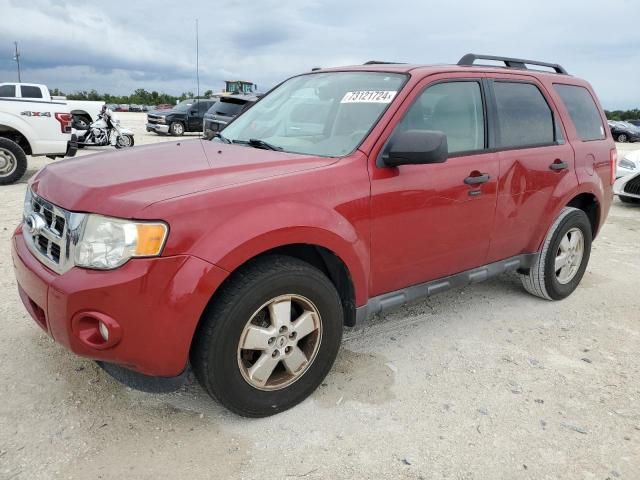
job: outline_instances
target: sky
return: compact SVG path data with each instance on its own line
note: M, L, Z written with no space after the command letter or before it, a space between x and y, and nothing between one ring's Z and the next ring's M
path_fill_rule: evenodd
M113 94L127 95L139 87L174 94L196 90L195 18L199 18L199 51L200 91L222 89L224 79L240 79L254 82L262 92L292 75L320 66L324 67L359 64L371 59L425 64L455 63L468 52L518 57L562 64L571 74L587 79L594 87L605 109L640 108L640 9L637 0L534 0L382 1L350 2L346 0L247 0L166 2L155 0L89 2L85 0L0 0L0 81L17 81L16 63L13 59L13 42L18 40L21 56L22 80L70 92L93 89Z

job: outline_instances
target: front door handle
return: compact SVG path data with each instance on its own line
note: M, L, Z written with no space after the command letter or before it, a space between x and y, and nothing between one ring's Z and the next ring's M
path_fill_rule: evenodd
M464 183L468 185L475 185L482 184L487 182L491 179L490 178L489 174L485 173L481 174L478 171L477 174L473 175L473 174L465 178Z
M548 167L552 170L556 171L560 171L568 168L568 163L557 159Z

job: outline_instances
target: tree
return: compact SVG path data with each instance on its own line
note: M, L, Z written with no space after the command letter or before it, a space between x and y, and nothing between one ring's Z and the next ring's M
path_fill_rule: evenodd
M207 98L211 97L213 95L213 91L211 89L204 91L204 97Z

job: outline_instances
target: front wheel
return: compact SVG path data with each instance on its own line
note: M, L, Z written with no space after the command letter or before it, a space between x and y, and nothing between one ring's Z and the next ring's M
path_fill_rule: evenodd
M533 295L550 300L559 300L568 296L576 289L584 274L589 260L592 240L591 224L586 214L581 210L570 207L565 207L549 230L541 251L535 262L527 273L521 274L521 278L524 288Z
M204 315L195 337L191 355L191 362L197 378L205 390L229 409L243 416L254 417L269 416L292 407L302 401L314 391L329 372L337 355L342 337L343 315L340 298L331 281L319 270L303 261L290 257L273 255L258 260L238 271L216 296Z
M122 148L126 148L133 147L134 145L134 139L132 135L127 134L123 134L118 137L116 141L115 148L119 149Z
M25 152L18 143L6 138L0 138L0 185L5 185L14 183L20 179L24 174L27 168L27 160Z
M617 142L622 143L626 143L628 139L627 135L625 134L619 134L617 137Z
M181 136L185 133L185 129L184 125L180 122L172 122L169 129L171 135L177 136Z

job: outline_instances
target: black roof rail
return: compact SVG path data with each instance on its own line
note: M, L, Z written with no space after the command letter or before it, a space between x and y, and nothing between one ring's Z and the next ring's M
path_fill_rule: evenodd
M368 65L387 64L402 64L402 62L395 62L383 61L371 60L366 62L362 65Z
M556 73L561 74L568 75L568 73L561 65L537 61L506 57L488 55L474 54L470 53L465 55L458 61L458 65L463 66L474 66L474 62L477 60L489 60L501 62L504 62L506 68L523 69L527 70L527 65L532 65L545 67L553 69Z

